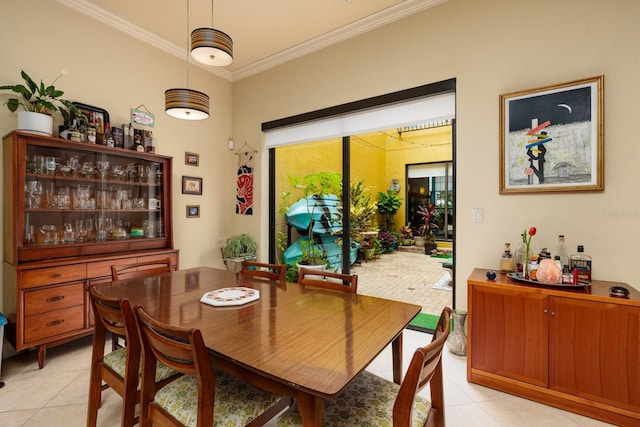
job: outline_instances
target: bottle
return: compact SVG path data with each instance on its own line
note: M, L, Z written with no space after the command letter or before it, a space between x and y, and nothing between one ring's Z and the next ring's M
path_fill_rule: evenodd
M524 277L524 260L525 248L526 246L524 240L524 234L521 234L521 237L522 241L517 250L516 251L515 257L516 269L517 272L522 274L522 277Z
M513 257L510 251L510 243L505 243L505 250L501 258L500 264L500 268L502 273L510 273L515 271L515 262Z
M148 132L149 133L145 132L145 138L144 143L145 151L148 153L154 153L155 151L155 146L152 131L148 131Z
M571 255L569 260L570 264L570 268L574 275L578 281L591 282L592 262L592 258L588 254L584 253L584 245L577 245L577 253Z
M566 252L565 239L564 235L559 235L558 237L558 241L557 254L560 258L561 268L564 268L565 265L569 266L569 258Z
M531 259L529 266L529 277L527 277L531 280L537 280L538 255L533 255L532 254Z
M110 130L110 126L107 122L107 124L105 124L105 133L104 135L105 145L111 147L115 147L115 143L113 135Z

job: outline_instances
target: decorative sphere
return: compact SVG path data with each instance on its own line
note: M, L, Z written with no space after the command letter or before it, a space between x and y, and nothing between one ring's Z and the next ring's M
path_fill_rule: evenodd
M497 276L495 271L494 270L490 270L486 272L486 275L489 280L495 280Z

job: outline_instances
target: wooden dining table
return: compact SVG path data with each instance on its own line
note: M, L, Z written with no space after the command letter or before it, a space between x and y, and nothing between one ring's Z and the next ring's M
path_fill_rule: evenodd
M149 315L161 322L180 327L200 329L214 365L265 389L297 399L304 426L321 426L325 399L334 397L386 347L392 343L393 379L399 384L402 376L402 331L420 311L421 306L376 297L302 286L296 283L282 283L254 278L210 267L198 267L142 278L95 284L98 292L107 296L128 298L133 305L141 305ZM233 287L242 287L259 290L259 299L238 306L212 306L199 301L209 291Z

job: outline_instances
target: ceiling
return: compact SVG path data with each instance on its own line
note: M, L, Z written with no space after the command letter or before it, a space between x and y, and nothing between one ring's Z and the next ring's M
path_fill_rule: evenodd
M234 43L234 62L223 69L201 66L214 74L231 81L241 79L410 15L442 3L447 0L214 0L213 5L213 27L230 35ZM178 57L186 59L187 35L187 1L189 2L189 34L194 28L212 26L212 0L58 0L62 4Z

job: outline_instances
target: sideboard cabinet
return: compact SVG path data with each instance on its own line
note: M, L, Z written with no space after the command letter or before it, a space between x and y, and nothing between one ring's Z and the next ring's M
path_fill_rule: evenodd
M486 278L486 270L475 268L468 280L468 336L467 377L469 381L624 427L640 425L640 292L625 284L595 280L586 288L574 289L533 286L514 281L501 273L494 281ZM628 298L609 297L610 286L623 285L631 291Z
M93 332L93 319L86 289L90 283L110 279L110 265L127 264L145 260L170 258L177 269L178 251L173 249L171 218L171 189L172 161L169 157L13 131L3 138L3 289L4 312L15 317L15 330L7 334L18 352L37 346L39 365L43 367L47 347L87 335Z

